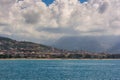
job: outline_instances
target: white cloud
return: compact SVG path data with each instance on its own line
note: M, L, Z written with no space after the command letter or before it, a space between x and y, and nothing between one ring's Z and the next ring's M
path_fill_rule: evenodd
M35 39L45 40L52 39L59 39L60 37L67 36L79 36L83 35L92 36L101 35L99 36L106 35L120 35L120 31L119 33L120 27L120 0L89 0L89 1L85 3L81 3L77 0L55 0L50 6L46 6L46 4L40 0L20 0L13 4L14 1L11 2L11 0L1 0L0 2L3 3L5 3L4 8L0 8L0 34L6 34L14 36L23 37L29 38L31 37ZM2 24L6 24L7 25L2 25Z

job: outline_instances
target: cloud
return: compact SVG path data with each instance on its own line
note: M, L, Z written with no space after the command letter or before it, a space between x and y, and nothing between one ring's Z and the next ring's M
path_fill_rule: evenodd
M82 3L81 3L77 0L56 0L51 4L48 6L41 0L17 0L15 3L15 0L1 0L0 3L0 34L6 34L10 36L25 37L26 37L26 39L34 38L34 39L43 41L53 39L58 39L65 36L93 36L114 35L112 36L120 35L120 31L119 33L120 27L120 1L118 0L88 0L88 2ZM3 9L2 7L3 5Z
M99 8L99 13L104 13L107 9L109 6L107 2L104 2Z
M0 0L0 17L3 17L8 16L9 9L13 4L15 1L16 0Z
M39 14L37 13L32 13L30 12L26 14L23 14L24 20L25 18L25 23L30 24L34 24L38 22L39 20Z

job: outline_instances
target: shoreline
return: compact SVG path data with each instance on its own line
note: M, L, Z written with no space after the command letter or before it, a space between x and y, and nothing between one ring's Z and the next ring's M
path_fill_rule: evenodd
M64 59L60 58L62 59L58 58L46 58L44 59L40 58L42 59L32 58L8 58L4 59L6 58L1 58L0 60L120 60L120 59Z

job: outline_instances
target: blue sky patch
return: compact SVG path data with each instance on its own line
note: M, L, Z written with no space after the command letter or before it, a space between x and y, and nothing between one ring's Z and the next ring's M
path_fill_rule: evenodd
M46 5L52 4L54 0L41 0L46 3Z
M41 0L46 3L47 6L53 3L54 0ZM88 0L80 0L81 3L83 3L87 1Z

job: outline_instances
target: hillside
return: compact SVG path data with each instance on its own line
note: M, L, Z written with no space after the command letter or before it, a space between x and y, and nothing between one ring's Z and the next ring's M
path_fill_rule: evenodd
M11 38L0 37L0 50L14 50L18 51L23 49L25 50L29 50L42 51L46 51L44 52L48 51L51 51L52 49L52 47L47 46L40 44L30 42L22 41L18 41L10 39Z
M95 58L99 59L108 58L120 58L120 55L118 54L113 54L115 55L111 54L103 53L104 52L100 53L95 53L82 50L75 50L71 51L67 50L59 49L44 45L31 42L23 41L17 41L9 38L1 37L0 38L0 58L65 58L69 59L67 58L84 59L88 58L92 59L90 58L95 59L93 58L97 59Z

